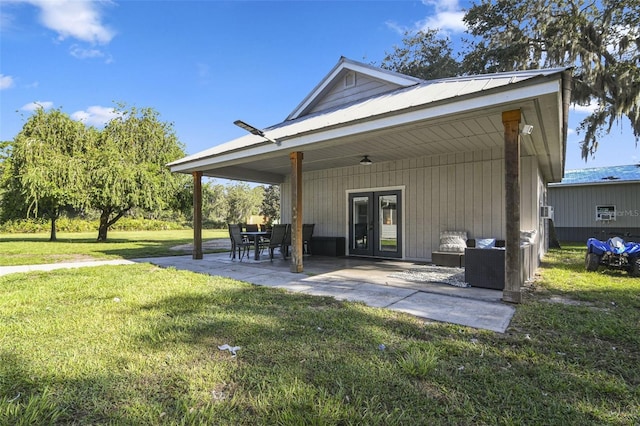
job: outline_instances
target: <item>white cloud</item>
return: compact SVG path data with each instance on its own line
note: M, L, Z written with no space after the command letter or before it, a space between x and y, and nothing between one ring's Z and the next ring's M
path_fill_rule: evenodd
M10 88L14 86L14 80L12 76L4 75L5 74L0 74L0 90L2 90Z
M100 127L105 125L112 119L120 115L113 107L91 106L84 111L77 111L71 114L71 118L75 120L80 121L88 125L96 126Z
M34 111L41 108L45 110L49 109L53 107L54 103L50 101L36 101L27 104L21 107L21 110L28 111Z
M442 34L447 35L454 33L464 32L466 27L463 21L465 12L461 8L458 0L423 0L422 3L426 6L433 8L433 13L418 21L409 26L401 25L391 21L386 23L387 26L398 33L403 34L408 31L415 32L430 29L439 29Z
M594 102L591 102L587 105L582 105L572 104L571 106L571 110L576 113L588 115L593 113L594 112L599 108L599 104Z
M104 58L106 63L111 63L113 60L111 55L105 53L101 50L94 48L84 48L76 44L75 44L70 47L69 51L72 56L79 59L85 59Z
M567 131L568 136L570 136L576 134L576 130L572 128L568 128Z
M102 22L101 9L100 5L108 2L68 0L24 0L24 1L37 7L40 9L40 21L46 27L56 32L61 40L71 37L79 40L96 44L104 44L109 43L116 33Z
M461 11L441 11L432 16L430 16L415 24L420 30L433 29L440 29L440 31L447 34L452 33L464 32L466 29L463 19L465 12Z

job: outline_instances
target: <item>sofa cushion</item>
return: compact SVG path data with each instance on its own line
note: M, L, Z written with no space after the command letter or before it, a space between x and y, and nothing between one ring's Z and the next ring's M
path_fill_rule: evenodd
M465 231L444 231L440 233L440 240L439 251L444 252L463 253L466 246L467 235Z

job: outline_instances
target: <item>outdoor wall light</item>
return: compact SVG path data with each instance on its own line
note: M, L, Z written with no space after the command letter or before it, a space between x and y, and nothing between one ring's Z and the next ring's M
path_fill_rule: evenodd
M524 135L531 135L533 131L534 126L532 125L524 124L522 128L521 134Z
M270 138L265 135L263 131L241 120L237 120L233 122L237 126L245 130L254 135L260 136L273 143L280 146L280 142Z
M373 163L372 162L368 157L368 155L364 155L360 162L359 161L360 165L369 166Z

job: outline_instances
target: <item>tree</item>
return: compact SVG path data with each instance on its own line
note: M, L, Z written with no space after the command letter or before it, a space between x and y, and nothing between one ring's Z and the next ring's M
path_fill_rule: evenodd
M56 222L62 210L70 206L80 207L86 204L86 145L93 135L93 129L87 128L81 123L75 121L58 109L47 112L42 108L38 108L25 124L15 139L7 158L3 161L5 170L3 180L3 204L13 205L16 210L23 211L26 205L26 215L42 216L51 219L51 228L50 241L56 241Z
M226 219L227 223L240 223L245 221L251 215L258 212L262 199L264 188L261 186L254 187L253 190L247 183L241 182L226 185L226 197L228 204L228 210Z
M269 224L279 221L280 217L280 187L277 185L270 185L264 189L264 196L262 201L261 206L260 214L263 215L265 221Z
M390 53L386 52L385 56L380 67L426 80L457 76L460 72L460 64L453 58L450 39L438 37L438 30L429 29L417 32L414 36L408 32L404 33L403 46L394 46L394 51Z
M137 207L148 210L165 208L180 191L181 179L169 171L166 164L185 155L183 147L175 134L172 124L159 121L159 114L151 108L138 109L134 107L127 109L121 104L117 110L118 115L109 122L101 132L94 145L90 157L89 177L90 181L89 204L100 212L98 241L106 241L108 229L132 208Z
M463 63L466 72L491 72L563 66L575 67L573 73L572 101L580 105L597 104L595 111L581 122L579 130L585 134L582 143L582 157L586 160L595 154L602 131L609 132L614 124L625 115L630 121L637 143L640 135L640 0L602 0L598 2L579 0L483 0L468 10L464 19L476 40L470 44L471 51L465 56Z
M203 219L211 223L218 225L223 225L227 216L227 213L229 209L227 200L225 196L225 186L221 184L216 184L213 182L207 182L202 186L203 198Z

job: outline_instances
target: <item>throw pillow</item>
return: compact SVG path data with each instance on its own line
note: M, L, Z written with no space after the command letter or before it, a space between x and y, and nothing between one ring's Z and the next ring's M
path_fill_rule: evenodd
M446 231L441 233L440 238L440 242L439 251L448 252L460 253L464 253L466 246L466 232Z
M520 233L520 237L521 243L528 244L533 244L535 241L536 234L536 230L532 230L528 231L521 231Z
M492 238L484 238L482 239L476 239L476 248L485 249L495 248L496 240Z

